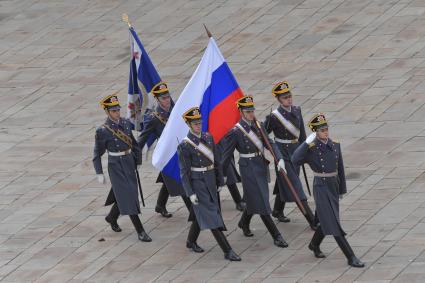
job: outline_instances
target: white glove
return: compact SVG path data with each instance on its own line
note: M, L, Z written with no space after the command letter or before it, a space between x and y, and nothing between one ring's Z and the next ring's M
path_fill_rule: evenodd
M136 168L138 172L139 170L141 166L142 165L137 165Z
M225 187L223 186L218 186L217 191L217 192L221 192L221 190Z
M195 205L196 205L200 202L199 201L197 197L196 194L192 194L190 197L191 202Z
M308 144L312 142L313 142L316 137L316 132L314 132L308 136L305 142Z
M280 159L277 165L278 170L282 170L286 175L287 172L285 167L285 163L283 159Z
M97 174L97 179L100 184L105 184L105 178L103 174Z
M227 182L227 176L225 176L223 177L224 181L224 184L228 183Z

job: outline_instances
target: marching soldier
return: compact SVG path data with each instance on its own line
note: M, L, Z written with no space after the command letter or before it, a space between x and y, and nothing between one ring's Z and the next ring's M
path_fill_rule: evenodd
M166 83L160 82L153 87L151 92L156 99L158 103L156 110L151 113L149 118L145 123L144 127L138 139L139 146L142 150L152 133L158 138L161 136L173 107L169 91ZM161 188L158 195L155 211L164 217L169 219L173 215L167 211L166 204L170 195L173 196L184 195L184 193L167 188L163 180L161 172L159 173L156 182L162 184Z
M295 151L292 157L292 161L294 165L299 166L305 163L309 164L314 174L313 193L316 204L316 210L319 222L318 226L309 246L316 258L324 258L325 256L320 249L320 244L326 235L333 235L338 245L341 249L346 257L350 266L357 267L364 267L364 263L357 258L345 237L346 234L341 227L339 215L339 199L347 192L343 161L340 143L329 139L328 124L324 115L320 113L313 116L308 125L313 132L307 138Z
M183 118L188 125L190 130L186 138L182 141L178 147L178 152L180 171L183 186L192 203L191 212L195 217L189 220L193 220L187 239L187 247L196 252L201 252L205 251L196 243L201 230L208 229L212 231L213 235L225 254L225 259L232 261L241 261L240 257L233 251L223 232L224 225L220 210L217 189L217 184L223 187L224 183L221 167L218 166L218 162L217 151L215 147L213 137L208 132L202 133L202 122L199 107L195 107L190 109L183 114Z
M107 151L108 153L108 171L112 186L112 190L109 194L106 205L114 203L109 214L105 219L111 226L112 230L116 232L122 231L117 222L119 215L129 215L130 218L137 232L139 241L149 242L152 241L145 231L141 222L138 216L141 212L138 197L137 168L142 162L141 152L131 131L131 123L126 119L120 117L120 107L118 99L116 95L109 95L102 99L100 102L108 117L103 125L96 130L93 163L99 183L104 184L105 182L101 160L102 155Z
M294 106L292 100L292 94L289 85L286 81L282 81L274 86L272 93L281 105L266 117L265 126L268 133L273 132L275 142L279 149L284 159L288 178L294 187L306 211L306 218L312 229L315 229L314 216L307 202L307 198L303 190L301 182L299 178L300 166L294 166L291 161L291 156L300 143L304 141L306 137L305 129L300 107ZM277 218L281 222L290 222L290 219L285 216L283 211L286 203L296 201L291 193L287 183L281 178L276 178L276 180L273 193L276 195L272 216Z
M252 96L244 96L237 101L237 106L241 115L240 121L227 134L220 143L222 150L222 164L225 169L236 148L240 154L239 165L244 193L246 200L246 207L238 224L246 237L252 237L253 235L249 228L250 221L254 213L259 215L273 238L275 246L286 248L288 245L277 228L270 215L271 211L269 200L268 178L269 180L268 162L264 156L264 142L261 136L259 126L263 127L256 123L254 112L254 104ZM275 144L270 140L275 154L279 161L277 167L282 170L285 170L285 165L280 152Z

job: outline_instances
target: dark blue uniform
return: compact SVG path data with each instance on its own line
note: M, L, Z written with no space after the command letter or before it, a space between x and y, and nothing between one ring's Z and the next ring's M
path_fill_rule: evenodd
M214 162L212 161L190 143L184 140L178 147L178 152L180 172L183 186L187 196L196 195L199 201L198 205L191 205L201 230L208 229L225 228L219 207L219 202L217 192L217 184L223 185L223 178L218 164L219 160L218 154L214 144L213 137L208 133L202 133L200 138L190 132L187 137L195 144L198 145L201 143L207 146L214 154ZM209 165L211 169L203 172L193 171L193 168L207 168Z
M343 195L347 192L343 161L341 151L340 144L329 139L326 144L316 138L311 144L302 143L297 149L292 156L292 162L299 167L302 163L307 163L315 173L322 174L334 174L337 176L325 177L315 176L313 183L313 193L316 205L316 210L322 231L324 235L332 235L336 236L345 235L340 223L339 210L339 195Z
M273 132L274 136L280 140L288 141L285 143L276 140L275 141L282 155L285 162L285 166L289 180L290 180L297 192L300 199L305 200L307 199L302 187L299 177L300 170L300 166L294 166L291 161L291 156L300 143L305 142L306 136L303 119L301 113L301 109L295 106L291 107L290 113L281 106L277 110L281 115L295 126L299 131L299 136L297 137L286 128L274 114L271 114L266 117L264 124L268 133ZM276 178L273 194L280 194L280 199L285 202L295 202L293 196L290 192L288 185L280 178ZM288 142L292 140L292 144Z
M186 135L191 142L184 140L178 147L178 153L180 173L184 189L188 197L194 194L198 197L198 203L191 206L191 214L194 213L195 217L190 227L186 246L196 252L201 252L205 251L196 243L201 230L210 229L217 242L225 254L225 258L234 261L240 261L240 257L235 254L222 231L226 229L221 214L217 189L217 185L224 186L224 181L222 172L222 168L219 164L218 152L214 143L213 137L208 133L202 133L199 137L190 132ZM207 147L212 152L212 156L208 157L198 148L201 144Z
M232 157L235 149L237 149L240 154L258 154L256 157L246 158L239 158L239 170L241 174L242 184L247 206L247 213L252 214L269 215L271 211L269 200L269 191L268 186L269 174L268 163L265 159L256 146L238 127L233 127L225 136L220 143L222 154L223 166L227 167ZM248 124L245 120L241 119L239 122L247 132L254 131L261 140L260 135L255 127ZM274 142L270 140L274 151L278 159L282 159L282 156Z
M300 171L300 166L292 164L291 158L294 152L300 143L304 142L306 138L304 123L300 107L294 106L291 107L290 112L281 106L277 108L278 113L273 113L267 116L265 122L267 133L273 132L276 144L283 157L288 178L293 186L306 212L304 215L312 228L315 229L315 224L314 215L307 202L307 198L302 187L301 181L299 177ZM295 202L295 199L287 183L283 178L277 177L276 180L273 193L276 194L275 202L273 212L273 216L278 218L281 222L289 222L289 218L285 217L283 212L286 202ZM293 125L294 129L288 129L287 126L282 123L278 114L279 114L290 123ZM276 166L275 165L276 176L280 176Z
M253 123L246 122L243 118L239 122L246 133L245 133L237 126L231 129L222 140L220 144L222 152L222 166L226 167L233 155L235 148L240 153L239 166L244 194L246 201L246 208L243 213L238 225L243 231L244 235L248 237L253 236L249 228L250 221L253 214L259 214L263 222L272 236L275 244L280 247L288 247L287 243L285 242L276 226L270 216L271 210L269 200L269 194L268 183L270 178L269 174L268 161L265 159L264 154L246 134L250 132L254 133L265 148L265 142L262 138L259 128ZM277 147L272 140L269 141L278 160L283 158ZM264 127L260 125L265 133Z
M339 196L345 194L347 191L344 167L340 144L330 139L325 143L316 138L312 143L308 144L304 142L297 148L292 157L292 162L296 165L300 165L304 163L308 163L315 175L313 183L314 198L316 203L316 210L319 220L319 224L315 233L308 247L312 250L317 258L322 258L326 256L320 251L320 245L326 235L333 235L338 245L346 257L349 265L356 267L364 267L364 263L359 260L355 255L345 236L345 233L341 227L339 213Z
M125 142L118 138L104 125L100 126L96 131L94 152L93 157L93 164L97 174L103 174L103 170L101 161L101 157L106 151L111 152L122 152L131 150L131 153L121 156L108 156L108 171L111 181L113 194L109 193L107 204L111 204L111 197L113 202L116 201L121 215L135 215L140 213L140 207L138 197L138 188L136 174L136 165L141 164L142 162L141 152L135 139L131 131L131 123L126 119L121 118L117 124L108 118L105 122L106 125L115 130L120 130L131 138L131 147Z

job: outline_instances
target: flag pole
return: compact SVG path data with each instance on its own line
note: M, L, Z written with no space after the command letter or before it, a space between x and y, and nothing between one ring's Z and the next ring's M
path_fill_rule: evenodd
M132 26L129 20L129 18L127 14L125 13L123 13L122 16L122 20L127 23L129 28L132 28Z
M204 27L206 31L208 37L211 38L212 38L212 36L211 32L210 32L205 24L203 24Z
M133 100L134 104L135 117L134 122L134 129L135 131L139 131L140 129L140 121L136 118L138 117L137 112L137 104ZM132 25L131 25L128 14L124 13L122 15L122 21L126 23L127 23L129 30L132 29ZM135 88L135 84L134 79L133 69L134 68L130 67L131 77L131 82L133 90L134 92ZM130 31L129 32L129 39L130 53L132 57L133 55L133 49ZM127 111L132 111L128 109L127 109ZM142 113L139 114L142 115Z

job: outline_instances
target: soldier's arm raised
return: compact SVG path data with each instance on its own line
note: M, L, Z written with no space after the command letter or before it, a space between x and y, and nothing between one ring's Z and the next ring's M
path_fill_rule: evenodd
M302 144L298 146L296 150L294 152L291 158L292 163L296 166L300 166L306 163L307 154L308 152L309 146L310 145L305 142L302 143Z

